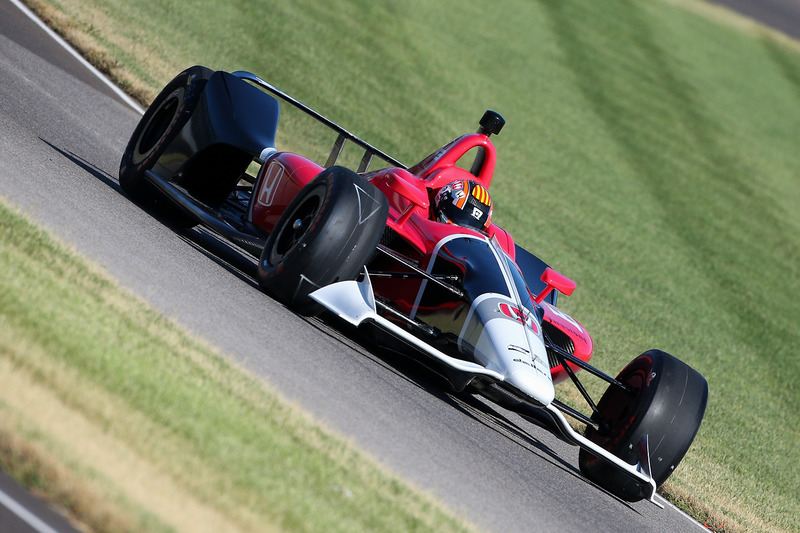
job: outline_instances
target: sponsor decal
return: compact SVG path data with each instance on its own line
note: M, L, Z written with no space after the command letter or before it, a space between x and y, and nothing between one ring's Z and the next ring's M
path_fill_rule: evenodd
M523 312L517 307L504 302L500 302L498 307L500 312L507 317L524 324L535 333L539 335L539 327L536 321L533 317L533 313L526 310Z
M457 181L449 184L442 188L436 196L445 199L449 194L451 203L461 209L467 201L468 194L468 187L465 191L465 181Z
M381 203L366 191L359 186L354 184L356 190L359 207L359 225L360 225L377 213L381 207Z
M463 208L463 207L466 202L467 197L466 193L462 190L454 190L452 193L453 199L452 203L458 207L459 209Z
M545 304L548 312L554 314L561 326L580 337L585 341L589 337L587 332L583 328L577 321L557 308L548 304Z
M548 376L548 374L537 365L538 358L531 361L521 360L523 359L514 358L513 362L522 364L532 368L544 376Z
M271 206L285 170L283 166L274 162L269 164L262 177L260 190L257 199L257 203L262 206L267 207Z

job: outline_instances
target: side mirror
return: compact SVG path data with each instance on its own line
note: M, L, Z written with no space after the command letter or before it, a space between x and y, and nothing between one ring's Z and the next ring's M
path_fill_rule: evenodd
M429 207L430 202L425 188L410 182L394 172L387 175L386 183L391 189L403 198L409 202L397 220L398 225L403 225L417 208L427 211Z
M541 277L541 280L547 285L534 299L537 304L542 302L553 289L555 289L567 296L571 295L576 287L576 283L572 280L561 274L549 267L547 267Z

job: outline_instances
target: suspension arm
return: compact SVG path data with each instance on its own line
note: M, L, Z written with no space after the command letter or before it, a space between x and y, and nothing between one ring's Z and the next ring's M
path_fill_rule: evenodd
M457 296L459 299L463 299L465 295L464 291L421 269L411 261L383 245L379 244L376 249L409 269L415 274L420 277L426 279Z
M572 363L576 366L605 381L626 391L630 391L629 387L603 372L571 354L556 344L552 342L549 336L545 335L547 348L552 349L562 360L565 370L567 370L566 362Z

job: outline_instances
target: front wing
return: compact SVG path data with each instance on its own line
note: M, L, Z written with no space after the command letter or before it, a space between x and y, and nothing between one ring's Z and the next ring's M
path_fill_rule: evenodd
M345 321L356 327L369 322L453 370L488 382L486 396L495 400L510 396L502 404L518 412L527 419L544 427L571 444L576 445L605 460L629 475L652 486L650 501L659 507L664 508L656 499L656 483L650 473L650 455L646 435L637 448L638 465L629 464L591 441L573 429L557 406L555 401L545 405L523 396L516 388L505 386L503 375L474 363L449 356L385 318L379 314L368 274L359 281L342 281L321 288L310 294L313 299Z

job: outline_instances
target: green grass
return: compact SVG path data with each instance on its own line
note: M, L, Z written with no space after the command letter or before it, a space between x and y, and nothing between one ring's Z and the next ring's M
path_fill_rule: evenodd
M447 515L437 503L387 473L341 438L330 434L257 381L122 290L98 270L0 203L0 427L0 465L71 511L96 531L468 531L463 523Z
M265 0L196 1L49 0L47 4L66 14L61 26L94 36L90 44L117 66L111 70L141 94L151 94L183 67L199 62L220 69L253 71L402 161L413 163L449 139L474 128L486 107L500 111L509 123L495 141L500 157L492 188L496 221L511 231L519 242L579 283L577 292L561 304L594 334L597 364L612 373L645 349L659 346L691 364L708 378L711 394L706 418L693 448L670 482L670 491L690 494L702 512L721 514L731 530L800 531L800 504L797 498L800 426L800 371L797 296L800 292L800 153L797 144L800 121L800 45L705 4L688 0L515 0L491 4L461 0L382 2L351 0L277 2ZM278 142L304 147L318 140L288 116Z

